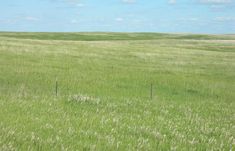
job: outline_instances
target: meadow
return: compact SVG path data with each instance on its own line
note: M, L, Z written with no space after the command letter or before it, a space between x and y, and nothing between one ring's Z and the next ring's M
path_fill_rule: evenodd
M146 33L22 33L0 32L0 150L4 151L13 150L102 150L191 150L235 150L235 35L205 35Z

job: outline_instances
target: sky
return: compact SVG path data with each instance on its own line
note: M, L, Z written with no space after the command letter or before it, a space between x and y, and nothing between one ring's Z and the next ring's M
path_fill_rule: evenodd
M0 0L0 31L14 31L37 32L90 32L94 31L119 32L150 32L173 33L198 33L221 34L235 34L235 0Z

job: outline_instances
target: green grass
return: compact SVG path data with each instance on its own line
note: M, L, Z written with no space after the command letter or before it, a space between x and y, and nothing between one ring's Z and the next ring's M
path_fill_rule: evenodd
M217 40L215 39L223 40L221 39L228 40L235 40L235 35L210 35L200 34L202 35L196 34L176 34L156 33L114 33L116 32L110 33L101 32L91 33L87 32L75 33L65 33L67 32L61 33L45 33L41 32L35 33L27 33L23 32L19 33L11 32L0 32L1 36L4 37L14 38L25 39L49 40L60 40L87 41L102 41L106 40L106 41L127 40L148 40L169 39L187 39L208 40Z
M137 33L16 33L0 32L0 150L235 150L235 35L204 35ZM150 99L150 87L153 83L153 99ZM56 78L58 82L58 97L55 93Z

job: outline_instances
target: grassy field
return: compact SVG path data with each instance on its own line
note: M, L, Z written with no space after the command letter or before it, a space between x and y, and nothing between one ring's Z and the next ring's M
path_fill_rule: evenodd
M78 150L189 150L235 150L235 35L204 35L137 33L15 33L1 32L0 37L0 150Z

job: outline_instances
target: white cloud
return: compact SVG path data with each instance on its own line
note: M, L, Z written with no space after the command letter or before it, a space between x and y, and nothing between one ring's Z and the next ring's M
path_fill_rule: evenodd
M75 5L78 7L84 7L86 5L82 3L79 3Z
M39 19L39 18L31 16L28 16L24 17L25 20L30 21L38 21Z
M65 3L71 6L76 7L83 7L86 5L80 1L82 0L49 0L52 2L58 2Z
M176 0L169 0L168 3L171 4L176 4Z
M31 16L17 16L15 17L6 19L2 19L1 18L0 23L9 24L13 24L21 22L26 22L24 21L31 22L35 22L41 20L39 18Z
M115 21L120 22L124 21L124 19L120 17L119 17L115 19Z
M5 24L13 24L17 22L19 20L17 19L2 19L1 18L0 23Z
M76 4L80 3L80 0L63 0L71 4Z
M199 18L193 17L189 18L179 18L178 21L189 22L195 22L199 21Z
M235 17L231 17L227 16L229 17L222 16L214 18L214 21L225 22L234 22L235 24Z
M232 0L199 0L200 3L209 4L228 4L232 3Z
M130 4L136 3L136 0L122 0L123 3Z
M73 24L77 24L78 22L78 20L74 19L72 19L71 22Z
M235 7L235 1L233 0L197 0L198 2L199 3L203 5L207 5L214 11L219 11L219 12L223 11L227 9L234 9Z

